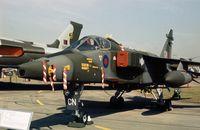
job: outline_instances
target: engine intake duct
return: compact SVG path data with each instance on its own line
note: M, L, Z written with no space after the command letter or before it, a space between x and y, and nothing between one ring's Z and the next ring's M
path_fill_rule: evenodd
M134 52L123 51L119 51L118 53L117 51L117 67L124 67L122 68L127 67L141 67L140 61L141 57L142 56Z

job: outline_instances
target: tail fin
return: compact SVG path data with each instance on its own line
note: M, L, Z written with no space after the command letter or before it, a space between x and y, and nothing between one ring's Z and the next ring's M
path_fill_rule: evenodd
M78 40L83 26L84 25L71 21L69 25L67 27L61 34L52 44L48 44L47 47L49 47L63 49L69 46L70 46L70 44Z
M172 56L172 43L173 45L172 41L174 40L173 34L173 30L171 28L168 35L167 33L166 35L167 39L165 43L161 53L160 56L160 57L165 58L171 58Z

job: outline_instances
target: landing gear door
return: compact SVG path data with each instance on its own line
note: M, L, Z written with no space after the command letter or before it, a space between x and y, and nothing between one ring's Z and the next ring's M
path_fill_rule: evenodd
M77 91L73 92L67 91L63 94L65 95L65 99L66 105L68 110L78 110L79 106L79 104L80 92L75 92Z

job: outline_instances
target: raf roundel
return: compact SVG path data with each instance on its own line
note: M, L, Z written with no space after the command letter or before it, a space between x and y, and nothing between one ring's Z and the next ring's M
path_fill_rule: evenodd
M104 55L103 58L103 64L104 68L107 68L109 64L109 59L107 55Z

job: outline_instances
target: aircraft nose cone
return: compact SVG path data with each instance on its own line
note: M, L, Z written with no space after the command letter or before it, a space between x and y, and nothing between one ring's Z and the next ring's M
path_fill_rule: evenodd
M19 66L19 73L20 77L25 78L38 79L42 79L43 75L43 69L42 62L38 61L34 61L26 63L25 63Z

